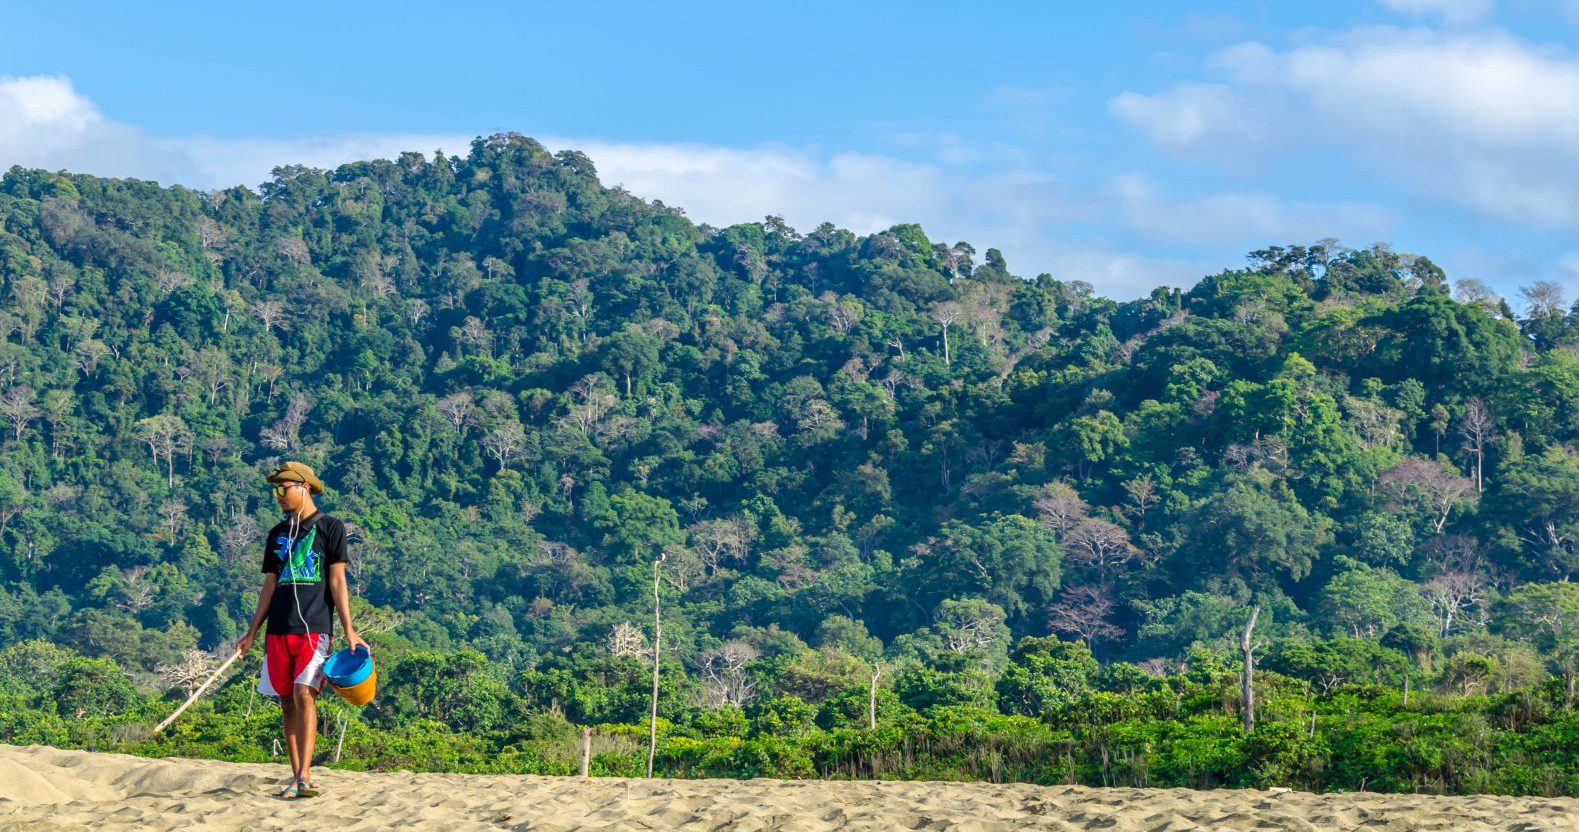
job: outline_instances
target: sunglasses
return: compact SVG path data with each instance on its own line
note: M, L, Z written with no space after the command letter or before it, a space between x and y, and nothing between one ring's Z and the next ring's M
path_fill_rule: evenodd
M301 487L301 484L291 484L287 485L276 485L272 490L273 496L277 498L285 495L289 489L294 488Z

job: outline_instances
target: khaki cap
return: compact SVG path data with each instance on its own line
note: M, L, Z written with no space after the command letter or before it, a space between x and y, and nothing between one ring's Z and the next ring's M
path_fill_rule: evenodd
M287 461L266 477L268 482L277 484L282 483L300 483L306 485L311 493L315 495L323 494L324 488L323 484L310 466L298 461Z

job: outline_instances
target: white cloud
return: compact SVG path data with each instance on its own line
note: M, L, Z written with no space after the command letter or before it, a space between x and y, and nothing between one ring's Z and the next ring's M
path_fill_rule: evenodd
M68 168L141 178L168 178L185 164L180 155L155 146L136 128L108 120L91 101L76 92L69 79L62 76L38 76L19 78L0 76L0 168L15 165L56 170Z
M1274 124L1248 102L1244 92L1227 84L1186 82L1161 95L1145 95L1133 92L1122 93L1109 102L1109 112L1129 123L1161 147L1183 155L1209 157L1219 148L1258 146L1265 142Z
M1419 17L1434 17L1450 25L1458 25L1481 22L1491 17L1496 11L1496 0L1380 0L1381 5L1391 10Z
M1187 83L1157 94L1126 93L1113 99L1110 110L1160 146L1185 156L1212 158L1239 166L1248 158L1292 157L1306 151L1335 153L1361 173L1404 188L1422 200L1455 202L1489 216L1570 228L1579 227L1579 190L1570 185L1579 173L1579 61L1559 51L1535 47L1500 31L1465 34L1386 28L1357 29L1320 42L1281 51L1253 42L1219 52L1210 67L1228 80L1215 84Z

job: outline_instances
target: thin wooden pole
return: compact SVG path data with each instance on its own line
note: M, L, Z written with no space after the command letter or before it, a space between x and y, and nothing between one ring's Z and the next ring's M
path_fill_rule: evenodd
M581 754L580 777L585 778L589 777L590 756L591 744L592 728L583 728L581 747Z
M871 683L869 691L869 730L875 730L877 726L876 719L876 712L875 693L878 679L882 671L882 665L879 663L873 666L871 677Z
M152 730L156 735L169 725L204 693L206 689L242 655L238 650L229 658L179 707L168 717Z
M653 569L654 620L653 662L650 724L649 751L646 774L649 779L653 776L656 745L657 711L659 688L661 624L659 586L660 566L665 556L661 554L654 562Z
M341 759L341 755L345 733L348 722L348 715L342 712L339 719L340 723L337 742L335 752L334 760L337 764Z

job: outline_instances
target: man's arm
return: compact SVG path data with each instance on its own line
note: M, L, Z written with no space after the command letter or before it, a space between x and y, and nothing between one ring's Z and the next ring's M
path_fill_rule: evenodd
M237 644L238 653L245 655L251 648L256 634L266 619L279 576L272 572L266 573L255 612L247 631Z
M349 602L349 594L345 575L346 563L341 561L329 565L328 577L330 589L334 604L338 613L348 646L362 648L370 654L371 648L357 633L353 625Z

